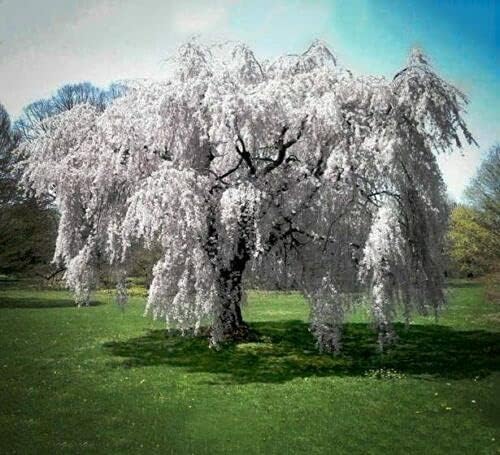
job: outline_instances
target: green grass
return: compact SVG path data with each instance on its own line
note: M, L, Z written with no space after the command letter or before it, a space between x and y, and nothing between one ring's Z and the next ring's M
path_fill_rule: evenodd
M206 340L168 335L161 324L142 317L144 299L137 295L123 312L113 303L111 295L101 292L91 308L75 309L68 293L61 291L41 291L22 283L3 281L0 286L0 453L130 453L193 454L377 453L394 454L402 453L483 454L500 453L500 307L484 300L481 285L458 281L451 289L450 305L436 324L433 318L419 318L408 329L397 324L398 343L382 355L376 351L376 338L361 312L347 324L343 354L337 357L318 354L307 328L307 308L299 294L251 293L244 315L259 334L259 341L228 346L218 352L210 350Z

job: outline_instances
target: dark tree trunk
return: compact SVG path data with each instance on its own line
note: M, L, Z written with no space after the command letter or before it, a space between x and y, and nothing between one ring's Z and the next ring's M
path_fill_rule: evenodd
M248 325L243 321L241 309L242 297L242 271L238 270L231 270L225 269L220 272L220 276L218 280L218 287L220 302L220 312L214 326L219 327L222 331L222 337L226 340L237 340L246 339L249 333Z
M240 236L237 243L235 255L226 267L223 267L218 270L218 279L217 285L220 301L220 312L215 325L222 328L223 338L227 340L238 340L247 339L250 333L248 325L243 321L241 308L243 295L242 282L245 269L250 257L250 251L249 236L247 230L248 224L245 216L240 223Z
M251 248L253 244L250 229L250 218L243 207L243 212L239 223L239 237L237 241L235 254L228 264L224 266L220 254L219 237L217 229L216 210L212 211L207 218L208 230L208 240L205 245L205 249L214 266L217 278L217 291L219 299L219 311L213 324L212 331L218 331L219 337L226 341L247 339L250 334L248 325L243 321L241 307L243 294L242 283L244 271L250 258Z

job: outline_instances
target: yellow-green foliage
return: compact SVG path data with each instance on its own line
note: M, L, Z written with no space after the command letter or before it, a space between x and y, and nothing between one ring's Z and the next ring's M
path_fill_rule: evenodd
M483 274L489 271L498 259L499 243L498 236L479 222L479 215L475 209L463 205L459 205L453 209L451 216L451 223L449 235L450 243L450 255L456 269L460 274L465 275L471 274L475 276Z

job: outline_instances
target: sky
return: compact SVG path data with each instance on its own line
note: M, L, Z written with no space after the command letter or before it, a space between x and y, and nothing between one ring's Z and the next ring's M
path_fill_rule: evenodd
M259 57L272 59L284 53L301 53L317 37L328 43L342 65L357 73L380 75L390 78L404 67L409 50L414 46L422 47L438 73L466 93L470 100L466 120L480 147L466 146L460 151L438 158L451 197L460 199L463 191L489 147L500 142L499 0L331 0L327 1L271 0L177 0L0 0L0 101L14 118L21 113L22 107L33 101L48 96L65 83L87 81L104 86L115 80L147 77L160 78L166 73L165 61L178 46L194 35L210 41L234 40L246 42Z

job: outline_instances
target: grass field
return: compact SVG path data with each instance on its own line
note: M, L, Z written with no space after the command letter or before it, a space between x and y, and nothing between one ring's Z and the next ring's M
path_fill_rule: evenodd
M461 282L451 287L450 305L437 323L431 318L419 318L408 329L398 324L399 343L383 355L376 352L376 338L362 313L346 325L345 347L342 356L318 355L307 327L307 308L299 294L251 293L245 313L253 328L259 332L261 341L230 346L217 353L208 348L207 340L167 336L162 324L143 317L144 298L136 297L122 312L105 292L98 295L94 306L82 309L73 308L69 295L62 291L39 291L23 283L2 282L0 286L0 453L51 453L274 454L300 453L315 454L434 454L500 454L500 307L483 299L484 291L480 284Z

